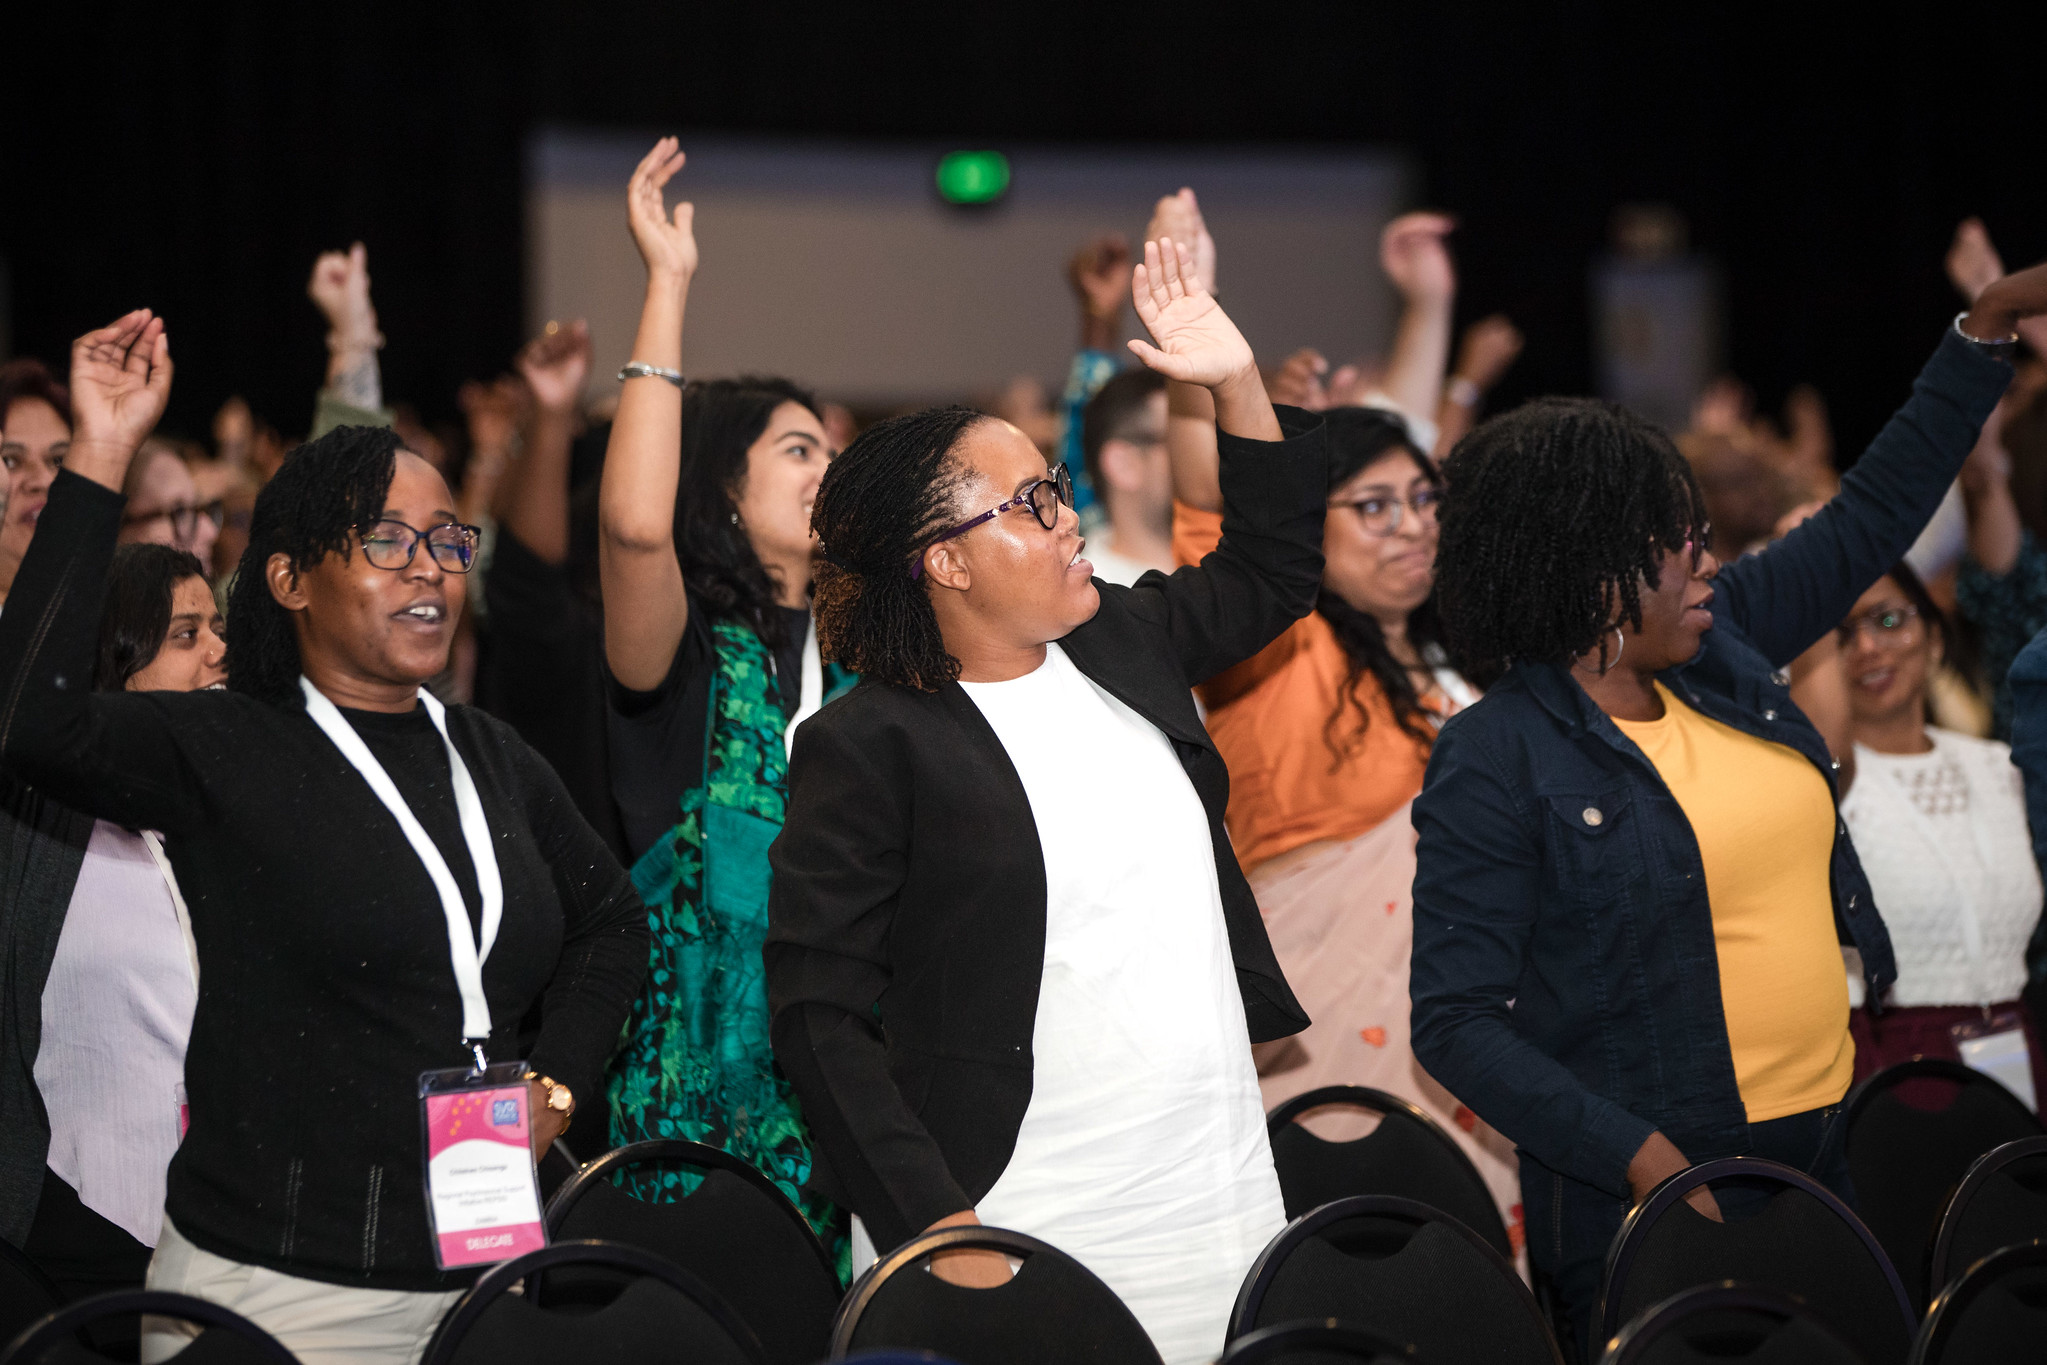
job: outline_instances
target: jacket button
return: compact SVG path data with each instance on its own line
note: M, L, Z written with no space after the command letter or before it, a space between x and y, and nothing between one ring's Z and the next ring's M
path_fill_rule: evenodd
M1588 806L1582 812L1582 818L1587 825L1593 827L1600 826L1603 822L1603 814L1596 806Z
M1763 713L1763 717L1766 722L1773 722L1777 717L1777 712L1773 709L1766 709Z

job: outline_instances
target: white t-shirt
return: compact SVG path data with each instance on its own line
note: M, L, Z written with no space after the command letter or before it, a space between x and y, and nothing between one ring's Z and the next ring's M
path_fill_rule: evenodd
M2027 981L2025 949L2043 906L2042 880L2033 856L2020 773L2011 765L2009 746L1929 726L1932 751L1916 755L1883 754L1857 744L1855 782L1840 807L1893 944L1899 975L1889 1001L1896 1006L1999 1004L2017 998ZM1860 971L1849 972L1852 1002L1862 1003Z
M1047 938L1033 1045L1033 1091L1010 1164L976 1209L982 1222L1036 1235L1080 1260L1124 1298L1170 1365L1211 1361L1222 1349L1227 1317L1244 1274L1285 1221L1219 891L1206 812L1164 733L1081 674L1056 643L1039 669L1011 682L961 684L1000 738L1029 798L1047 875Z
M1091 540L1082 553L1093 565L1093 575L1104 581L1124 586L1132 586L1142 575L1153 567L1138 560L1120 554L1108 545L1108 534L1106 528L1099 541ZM1169 566L1165 571L1172 572Z

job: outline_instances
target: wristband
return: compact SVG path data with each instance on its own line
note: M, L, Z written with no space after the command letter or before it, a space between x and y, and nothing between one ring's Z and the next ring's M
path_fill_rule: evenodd
M1445 396L1448 401L1467 410L1475 410L1482 396L1482 391L1474 381L1462 374L1451 377L1446 387Z
M632 361L622 367L617 376L620 382L639 377L656 377L667 381L679 389L685 388L687 382L683 374L677 369L660 367L636 361Z

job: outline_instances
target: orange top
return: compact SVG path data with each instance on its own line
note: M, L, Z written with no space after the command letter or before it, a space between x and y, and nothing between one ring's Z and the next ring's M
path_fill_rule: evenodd
M1311 611L1260 652L1196 688L1207 710L1207 727L1229 769L1231 786L1225 821L1238 859L1247 871L1273 857L1314 841L1350 839L1376 826L1419 793L1428 756L1422 745L1398 726L1381 684L1369 672L1360 678L1356 692L1370 718L1362 739L1340 759L1331 744L1358 738L1359 716L1349 705L1332 732L1328 725L1350 671L1347 656L1326 619ZM1174 552L1180 564L1195 564L1221 541L1222 516L1174 503Z

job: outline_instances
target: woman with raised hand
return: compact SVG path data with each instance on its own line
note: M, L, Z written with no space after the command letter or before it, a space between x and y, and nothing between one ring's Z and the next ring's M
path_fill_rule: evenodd
M1157 344L1131 343L1146 365L1212 393L1220 432L1224 536L1203 564L1122 587L1092 580L1064 468L1050 468L1021 430L961 407L879 422L836 459L817 496L819 633L825 653L862 675L862 684L800 727L791 768L789 821L775 844L768 963L777 1057L797 1087L819 1148L815 1183L853 1213L872 1247L884 1250L928 1229L982 1221L1037 1235L1080 1259L1122 1296L1170 1363L1212 1360L1240 1279L1284 1219L1249 1048L1307 1023L1272 954L1222 824L1228 773L1195 712L1191 687L1257 651L1312 607L1319 579L1326 454L1319 421L1294 413L1283 431L1242 335L1191 276L1191 257L1151 242L1132 282L1139 314ZM970 1285L1001 1282L1008 1263L993 1252L939 1257L937 1274ZM1091 776L1084 798L1071 775L1083 760Z
M10 893L0 900L0 1022L11 1044L0 1053L0 1236L20 1247L71 1297L140 1286L161 1227L166 1167L178 1144L184 1055L198 988L185 908L159 834L81 814L0 773L0 866L10 867ZM190 691L224 685L222 625L203 565L191 554L161 544L121 546L108 569L93 674L95 691Z
M2016 320L2047 309L2047 266L1996 282L1947 331L1904 406L1854 465L1833 501L1770 548L1722 567L1711 553L1703 500L1689 466L1664 434L1613 404L1543 399L1482 424L1449 456L1437 568L1438 601L1452 651L1476 670L1506 675L1439 735L1414 812L1418 835L1411 984L1415 1052L1430 1073L1520 1148L1531 1264L1549 1279L1586 1355L1605 1252L1629 1207L1692 1162L1748 1154L1793 1165L1852 1201L1839 1116L1855 1063L1839 940L1858 948L1868 990L1880 994L1897 975L1889 939L1839 810L1835 769L1822 733L1792 701L1781 670L1840 624L1860 595L1898 560L1934 511L2009 379ZM1713 1194L1696 1190L1693 1204L1718 1217Z
M609 686L609 747L613 789L652 933L650 971L609 1082L613 1141L679 1137L721 1147L753 1162L801 1204L819 1233L843 1246L830 1205L803 1190L812 1161L801 1115L771 1056L760 948L766 929L769 843L785 814L788 733L799 716L817 708L829 688L810 623L811 506L831 452L813 397L784 379L685 381L680 369L684 308L698 258L690 203L665 210L662 189L686 159L667 137L637 166L628 190L628 221L648 272L643 311L612 430L601 485L599 554ZM677 1197L695 1185L688 1173L650 1168L627 1179L645 1198Z
M168 396L171 364L162 322L141 309L77 342L71 372L77 428L0 625L0 756L15 775L72 809L131 828L159 830L189 909L200 989L184 1066L191 1125L170 1166L163 1223L147 1283L220 1302L256 1320L309 1365L411 1362L475 1271L441 1271L422 1181L421 1073L470 1066L481 1052L510 1063L523 1016L541 1004L542 1026L527 1061L536 1156L594 1091L646 966L644 915L627 879L544 764L509 728L468 707L443 708L421 685L444 668L476 542L442 477L387 430L343 426L293 452L259 496L228 610L229 691L90 692L99 604L122 515L122 478ZM183 1342L169 1329L144 1334L144 1360L163 1359Z

